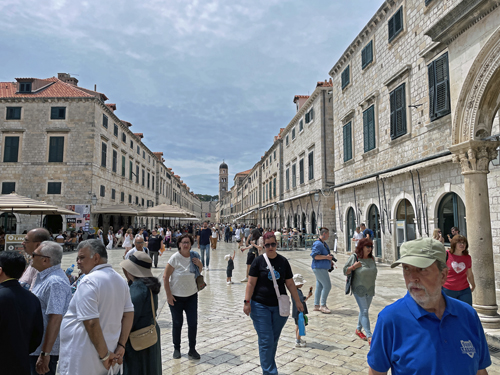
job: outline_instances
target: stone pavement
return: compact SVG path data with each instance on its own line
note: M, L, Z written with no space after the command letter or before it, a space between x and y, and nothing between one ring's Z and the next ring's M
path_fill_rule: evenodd
M257 337L251 319L242 312L246 283L239 283L245 276L246 264L246 254L237 253L233 275L234 284L226 286L226 264L223 256L236 250L236 244L227 244L219 241L217 250L211 253L210 271L204 271L205 279L208 285L199 295L197 349L201 356L201 361L192 361L187 358L187 328L184 322L182 337L182 359L172 360L171 317L164 290L160 293L158 322L161 328L163 374L261 374L258 352ZM357 321L358 308L353 296L344 296L345 278L342 274L342 267L347 259L346 255L337 254L339 268L331 273L332 289L327 303L333 314L327 315L312 311L313 299L308 300L309 314L309 322L304 339L308 342L305 348L294 348L295 329L294 320L290 317L281 335L276 358L279 374L353 374L368 374L368 367L366 361L369 345L354 335ZM385 265L379 265L376 292L370 311L372 330L375 326L377 315L385 306L404 296L406 292L401 268L392 269ZM310 286L315 287L315 278L310 267L311 261L308 251L281 251L280 253L289 260L294 273L301 273L307 281L303 290L306 295ZM118 272L123 273L119 266L124 252L121 248L109 251L110 257L109 261ZM165 265L173 252L166 251L160 260L158 269L153 268L153 274L161 279ZM493 365L488 368L489 374L500 375L500 358L492 356ZM72 264L76 258L76 253L65 253L63 260L63 269Z

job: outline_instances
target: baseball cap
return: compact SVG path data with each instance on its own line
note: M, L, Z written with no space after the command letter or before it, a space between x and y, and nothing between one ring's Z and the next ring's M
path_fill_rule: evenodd
M446 251L444 246L440 241L429 238L422 238L410 241L409 241L402 244L400 250L400 258L391 265L391 269L402 263L411 265L412 266L420 268L426 268L432 265L437 259L443 263L446 263Z

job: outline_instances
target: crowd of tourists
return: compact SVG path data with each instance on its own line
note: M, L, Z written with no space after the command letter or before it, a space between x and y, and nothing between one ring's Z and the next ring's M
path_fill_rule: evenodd
M61 267L64 246L45 229L36 228L26 233L23 245L27 258L15 251L0 251L0 331L5 339L0 342L1 373L8 375L56 374L56 367L61 375L162 374L160 328L157 322L158 298L162 286L160 280L153 276L152 268L158 266L158 256L175 245L176 249L169 257L162 279L172 321L173 359L181 359L181 336L184 313L186 316L189 360L200 360L196 347L198 318L198 292L204 288L203 271L210 270L210 251L217 250L217 241L235 241L233 253L226 255L228 287L232 284L232 273L236 251L247 252L243 312L251 318L257 335L262 374L277 374L276 353L281 332L292 310L296 331L295 347L304 347L303 330L307 322L307 299L314 297L313 311L330 314L327 301L331 286L329 272L335 268L335 256L328 246L329 230L321 227L311 249L311 267L316 279L316 291L311 287L305 296L301 289L306 282L302 275L294 273L288 260L277 252L284 233L278 230L263 229L260 225L215 224L206 223L177 229L165 227L108 230L107 243L101 228L94 238L80 239L77 248L78 276L74 276L72 267L64 271ZM407 295L381 311L375 328L372 333L368 312L375 293L377 268L373 253L373 232L361 224L354 239L355 249L342 269L347 278L346 294L352 293L360 309L355 335L372 345L368 354L369 374L431 374L459 373L484 375L491 361L482 326L472 304L472 292L475 286L467 240L455 227L447 250L439 230L430 238L423 238L402 243L400 257L392 266L402 265ZM123 260L120 264L125 278L118 274L108 262L108 251L118 246L124 247Z

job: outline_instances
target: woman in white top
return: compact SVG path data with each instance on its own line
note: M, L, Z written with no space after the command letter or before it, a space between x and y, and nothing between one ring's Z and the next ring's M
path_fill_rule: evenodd
M109 231L108 232L107 238L108 240L108 246L107 244L106 249L111 250L113 247L114 240L113 233L111 230Z
M200 359L200 355L196 351L197 322L198 308L198 291L194 271L197 266L200 273L202 270L202 263L199 257L191 256L191 248L194 243L193 237L189 234L183 234L177 238L177 242L179 251L171 256L166 267L163 278L165 288L168 302L172 317L172 336L174 347L173 359L177 359L181 358L180 348L181 346L181 333L183 321L183 313L185 311L188 328L189 351L188 356L189 359ZM193 255L198 254L193 251Z
M216 250L217 245L218 233L217 228L216 230L215 226L211 228L212 232L210 240L211 244L211 248L214 250Z

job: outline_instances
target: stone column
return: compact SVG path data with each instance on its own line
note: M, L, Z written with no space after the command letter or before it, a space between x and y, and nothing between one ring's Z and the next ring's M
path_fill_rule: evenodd
M497 312L498 308L496 298L492 237L487 177L490 161L496 157L500 142L492 141L478 141L474 140L451 146L450 150L453 154L453 161L461 164L461 170L464 177L465 200L467 229L467 237L469 245L469 252L472 258L472 268L475 280L476 288L473 294L473 306L478 313L484 328L500 328L500 317Z

